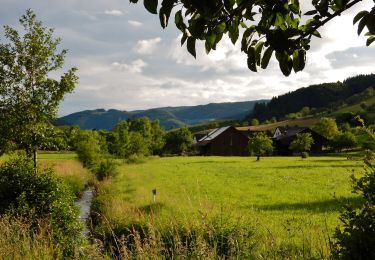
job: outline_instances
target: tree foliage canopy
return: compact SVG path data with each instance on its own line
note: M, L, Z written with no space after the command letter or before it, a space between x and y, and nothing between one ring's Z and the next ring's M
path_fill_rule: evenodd
M312 36L321 37L318 30L328 22L362 0L311 0L311 10L302 10L299 0L213 0L209 1L193 0L143 0L144 5L147 10L154 14L158 13L158 4L160 3L159 13L160 23L163 28L167 27L170 17L174 13L174 22L176 26L183 34L181 44L185 43L190 54L196 57L196 40L204 41L206 53L216 49L224 34L228 35L234 45L239 39L241 43L241 49L247 56L248 69L256 72L259 66L263 69L267 68L270 58L274 54L284 75L288 76L292 70L296 72L303 70L305 66L306 53L310 48L310 44ZM366 26L368 31L366 35L368 39L366 45L370 45L375 39L375 7L371 10L363 10L354 17L353 24L358 23L358 34L362 33ZM137 3L139 0L130 0L131 3Z
M36 16L31 10L27 10L25 15L20 18L20 23L23 29L22 34L13 28L8 26L4 26L5 36L6 41L0 43L0 121L2 122L0 126L0 144L10 142L14 143L20 148L24 149L30 153L37 150L45 141L47 136L51 131L51 121L56 115L59 103L63 98L65 94L73 91L75 85L78 79L75 74L76 68L71 68L58 79L50 77L50 73L62 68L67 50L58 51L58 46L60 42L59 38L53 38L53 29L49 29L43 26L41 22L36 20Z
M336 122L336 120L332 118L322 117L319 121L319 122L314 125L312 129L321 135L327 138L327 139L331 140L336 136L340 133L339 132Z
M297 134L295 139L291 142L289 148L294 151L301 152L309 151L311 148L312 144L314 144L314 141L310 133L300 133L302 134Z
M183 127L176 130L173 130L167 133L166 134L165 139L166 141L164 149L165 149L165 152L173 154L182 154L186 152L191 146L193 142L193 138L191 133L187 127Z
M271 138L269 137L264 133L259 133L249 138L248 147L249 150L251 154L255 154L258 158L258 161L261 155L263 155L268 152L272 152L273 150L273 142Z

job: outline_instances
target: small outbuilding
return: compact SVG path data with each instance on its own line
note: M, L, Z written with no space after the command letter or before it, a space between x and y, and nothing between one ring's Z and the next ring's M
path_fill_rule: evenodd
M248 138L234 127L232 126L228 126L219 128L213 130L206 135L199 139L195 145L201 155L212 156L212 155L221 156L248 156L249 152L247 148L248 142Z
M306 127L277 127L273 137L275 149L274 152L277 155L292 155L293 151L289 149L291 142L296 138L297 134L310 133L314 141L310 151L313 153L317 153L322 152L323 146L327 144L328 140L324 137L311 129Z

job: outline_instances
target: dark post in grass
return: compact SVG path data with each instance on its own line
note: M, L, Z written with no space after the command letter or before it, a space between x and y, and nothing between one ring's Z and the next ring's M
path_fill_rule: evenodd
M152 191L153 199L154 204L156 201L156 189L155 187Z

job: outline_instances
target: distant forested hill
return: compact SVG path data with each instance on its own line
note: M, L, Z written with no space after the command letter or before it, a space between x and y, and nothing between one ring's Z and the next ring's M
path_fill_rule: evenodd
M121 111L113 109L107 110L102 109L92 110L88 110L75 113L59 118L56 122L57 125L78 125L83 129L105 129L110 130L118 121L133 118L148 117L152 119L158 119L163 127L167 129L184 126L185 125L194 125L213 120L243 120L252 110L255 104L261 102L266 104L269 100L260 100L256 101L235 102L221 103L213 103L205 105L193 106L170 107L166 107L134 111Z
M274 117L278 119L285 117L288 114L298 112L304 107L319 109L327 109L332 107L334 108L344 104L347 99L364 91L370 87L375 87L375 74L371 74L369 75L361 75L349 78L342 82L326 83L304 87L277 97L272 98L270 102L266 103L260 103L256 104L252 112L248 117L249 119L254 118L264 121Z

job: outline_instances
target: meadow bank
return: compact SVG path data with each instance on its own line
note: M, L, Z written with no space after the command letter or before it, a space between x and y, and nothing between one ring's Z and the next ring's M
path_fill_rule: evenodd
M343 206L348 203L359 204L361 199L351 192L350 175L362 172L363 162L358 160L349 160L345 157L324 156L305 159L298 157L266 157L257 163L254 158L244 157L180 157L152 158L141 164L122 164L116 176L99 183L98 195L94 201L93 219L96 226L93 232L94 236L101 239L113 254L141 252L146 249L160 250L158 256L178 254L178 251L190 251L192 257L197 256L199 247L209 249L202 256L209 257L220 252L225 256L238 257L251 256L257 258L287 255L306 258L315 257L328 257L330 253L329 240L339 222L338 216ZM122 251L113 241L115 236L119 244L124 243ZM176 245L184 242L183 250ZM188 247L186 240L193 245L194 249ZM158 241L153 249L151 241ZM220 243L228 248L219 249ZM206 234L212 234L211 238L204 238ZM139 236L139 241L129 239ZM233 239L233 247L229 247Z

